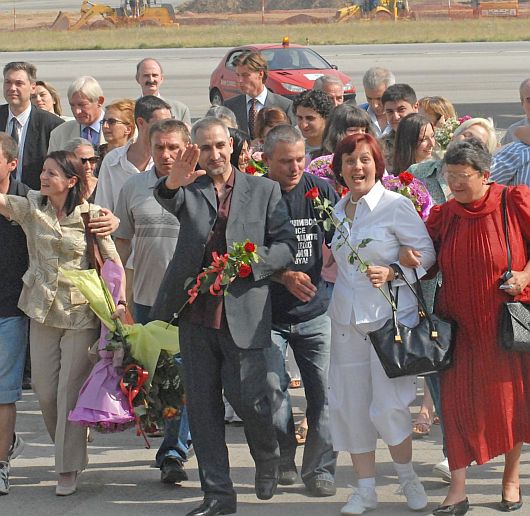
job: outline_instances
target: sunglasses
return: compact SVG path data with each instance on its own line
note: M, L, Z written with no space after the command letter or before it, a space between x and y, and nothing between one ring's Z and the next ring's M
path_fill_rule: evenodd
M101 125L108 124L109 126L113 126L117 124L121 124L125 125L125 122L122 121L114 118L105 118L100 121Z
M83 164L89 163L93 164L97 164L99 157L97 156L94 156L90 157L84 157L80 158L80 159Z

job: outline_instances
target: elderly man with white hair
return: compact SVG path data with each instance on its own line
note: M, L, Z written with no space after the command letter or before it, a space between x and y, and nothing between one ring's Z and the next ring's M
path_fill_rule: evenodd
M387 69L379 67L372 67L366 71L363 77L363 86L367 103L358 106L362 109L365 109L371 118L373 129L378 139L385 134L390 132L391 128L387 121L382 100L382 97L388 87L396 83L395 77L391 71Z
M336 76L332 75L323 75L316 79L313 85L313 90L322 91L328 95L331 99L335 107L344 103L344 85L340 78Z
M101 126L101 121L104 115L104 110L103 106L105 101L102 89L96 79L90 76L82 76L74 81L68 88L67 95L74 119L63 123L51 132L48 152L60 150L64 150L66 144L71 140L75 138L82 137L90 141L96 149L105 141Z

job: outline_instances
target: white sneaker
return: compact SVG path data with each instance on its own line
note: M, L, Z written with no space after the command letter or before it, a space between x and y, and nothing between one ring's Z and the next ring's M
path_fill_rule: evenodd
M428 500L423 486L418 477L417 476L413 479L401 484L400 489L401 493L405 495L407 500L407 504L410 509L416 511L422 510L428 505Z
M7 462L0 461L0 495L7 495L9 492L9 471L10 473L9 463Z
M450 482L451 480L451 474L449 469L448 460L447 458L435 465L432 470L434 475L441 478L445 481Z
M22 439L18 434L15 434L15 439L9 451L8 456L8 461L10 461L14 459L20 455L24 449L25 443Z
M372 510L376 508L378 503L377 494L375 489L365 488L353 489L353 493L349 497L347 503L342 507L341 512L342 515L358 515L362 514L366 511Z

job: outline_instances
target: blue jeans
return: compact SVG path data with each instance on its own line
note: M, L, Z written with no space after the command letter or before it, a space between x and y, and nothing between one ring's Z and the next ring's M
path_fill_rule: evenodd
M156 454L156 465L160 468L166 458L177 459L180 463L187 461L188 454L191 440L189 429L187 406L182 406L180 416L165 421L164 434L164 438L162 443ZM149 316L151 308L150 306L134 303L134 321L141 324L146 324L152 320ZM181 365L182 361L180 355L174 355L175 362Z
M440 427L442 432L443 448L443 453L445 457L447 457L445 445L445 437L444 432L442 412L441 403L440 380L438 372L424 377L425 382L428 387L432 397L436 413L440 420Z
M330 355L330 339L331 327L329 318L324 314L309 321L296 324L272 324L272 339L273 345L268 352L268 379L273 391L273 420L280 446L282 466L293 466L296 449L296 442L290 396L288 392L289 377L285 368L285 356L288 344L292 349L304 384L307 407L308 430L301 471L301 477L305 484L315 479L334 480L337 454L333 450L329 428L329 415L327 403L327 383Z
M0 317L0 404L10 404L14 403L21 398L23 373L26 356L26 352L28 337L28 318L25 316L15 316L11 317Z

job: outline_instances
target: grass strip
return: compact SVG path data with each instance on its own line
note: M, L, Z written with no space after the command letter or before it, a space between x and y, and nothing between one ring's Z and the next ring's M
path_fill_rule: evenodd
M483 19L384 22L364 21L340 24L331 23L299 25L243 25L230 23L212 26L182 26L178 28L119 28L110 30L54 31L47 29L20 30L15 32L0 31L0 51L81 50L148 48L230 47L251 42L260 43L280 41L283 35L288 35L293 43L313 45L423 43L530 41L530 19L483 18Z

